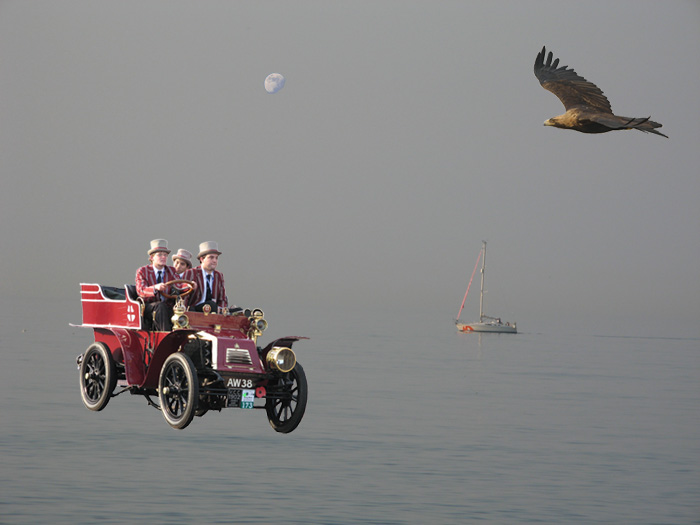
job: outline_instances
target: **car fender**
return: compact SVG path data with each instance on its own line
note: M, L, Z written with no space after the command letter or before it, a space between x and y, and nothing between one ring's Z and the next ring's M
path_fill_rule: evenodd
M186 342L190 334L196 333L196 330L177 330L167 334L154 349L152 357L147 369L146 376L141 386L144 387L157 387L161 369L166 359L172 354L178 351L182 345Z
M281 346L291 348L294 343L299 340L305 339L309 339L308 337L298 336L288 336L286 337L278 338L267 345L260 353L264 356L274 347L279 347Z
M169 333L156 344L147 367L144 353L150 351L145 348L146 338L143 331L138 331L121 328L113 328L109 330L115 335L120 346L124 364L127 384L142 387L156 387L160 370L166 358L171 354L177 351L186 340L189 334L194 333L194 330L181 330Z

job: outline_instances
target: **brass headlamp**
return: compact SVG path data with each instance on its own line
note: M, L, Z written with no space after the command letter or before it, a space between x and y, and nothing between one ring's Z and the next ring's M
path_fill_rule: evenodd
M285 347L273 347L267 355L266 360L269 367L275 370L285 373L290 371L296 366L296 357L291 348Z
M189 319L185 313L186 309L185 308L184 303L181 298L178 298L174 307L173 308L173 315L171 319L173 326L173 330L185 329L189 327Z
M244 309L244 314L250 319L250 324L248 332L248 336L255 341L268 327L268 323L264 318L264 312L260 309Z

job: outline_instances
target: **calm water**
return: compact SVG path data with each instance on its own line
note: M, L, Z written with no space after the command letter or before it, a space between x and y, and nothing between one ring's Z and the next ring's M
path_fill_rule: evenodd
M0 523L122 523L138 521L157 523L316 523L320 524L393 523L700 523L700 339L659 339L537 333L481 336L456 333L449 320L422 315L395 317L358 312L345 316L289 314L268 317L271 327L262 342L281 335L312 335L295 347L309 379L310 397L305 418L294 434L278 435L269 426L263 411L225 411L198 418L184 431L175 431L140 397L124 395L114 399L102 413L89 412L80 402L75 357L92 341L90 330L68 327L81 319L76 299L69 304L47 305L41 323L26 324L23 311L2 315L0 385Z

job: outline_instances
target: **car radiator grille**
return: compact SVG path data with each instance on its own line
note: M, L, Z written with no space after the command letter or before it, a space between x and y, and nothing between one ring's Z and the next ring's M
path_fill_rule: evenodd
M248 365L252 365L252 360L249 352L247 349L237 348L228 348L226 351L226 363L229 364Z

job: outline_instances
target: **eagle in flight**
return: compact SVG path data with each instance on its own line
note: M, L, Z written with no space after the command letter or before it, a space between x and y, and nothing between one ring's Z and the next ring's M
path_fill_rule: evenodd
M553 61L553 55L550 50L545 63L545 47L539 52L534 65L534 72L542 87L556 95L563 104L566 110L564 114L546 120L543 125L575 130L584 133L603 133L614 130L633 129L668 137L655 129L663 126L647 118L632 118L614 115L608 100L601 90L595 85L577 74L574 70L564 66L558 67L559 62L558 58Z

